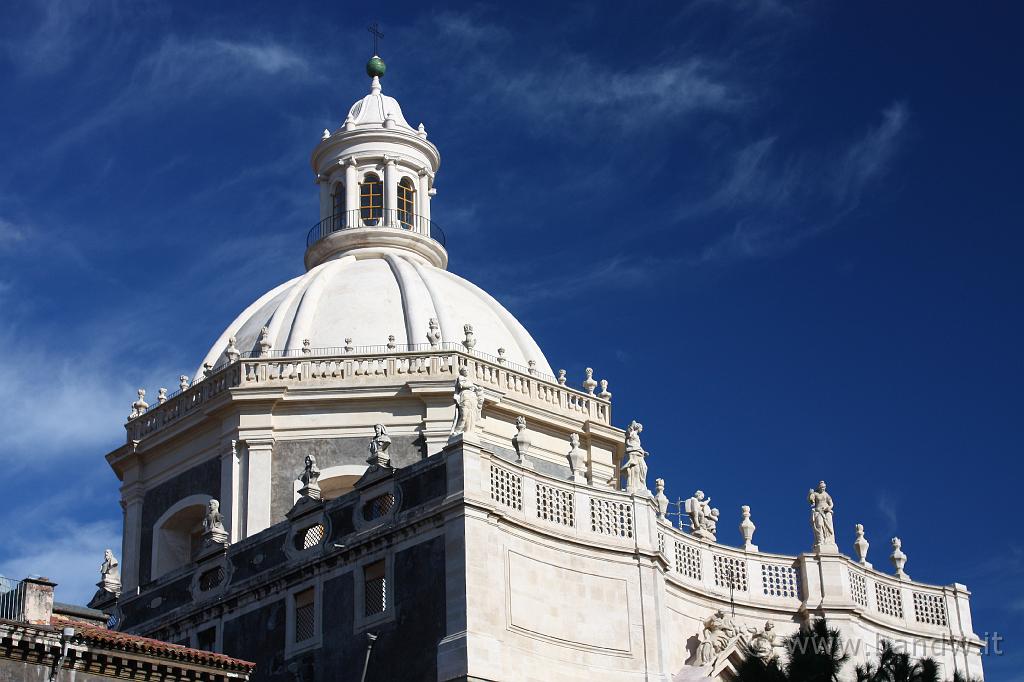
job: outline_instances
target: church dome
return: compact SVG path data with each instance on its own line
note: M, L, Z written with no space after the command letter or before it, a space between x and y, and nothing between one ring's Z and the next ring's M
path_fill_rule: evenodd
M372 346L384 347L392 334L399 349L408 344L427 344L431 318L438 321L442 342L460 343L465 339L464 324L472 325L477 351L496 357L500 347L509 362L525 366L535 360L538 373L554 374L537 343L517 319L486 292L464 279L412 256L395 253L358 259L350 254L326 261L261 296L232 322L210 350L203 362L216 366L227 362L224 352L232 335L240 352L251 351L258 356L261 328L268 326L271 349L300 352L307 338L312 349Z

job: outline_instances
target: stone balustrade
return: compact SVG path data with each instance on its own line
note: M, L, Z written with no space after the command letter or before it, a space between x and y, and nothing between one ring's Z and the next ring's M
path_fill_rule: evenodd
M299 385L329 385L334 386L393 385L420 380L454 380L461 366L467 366L475 382L482 387L493 389L523 402L540 403L547 409L577 419L592 420L605 424L611 424L610 400L559 384L554 378L467 350L455 350L456 344L444 344L445 347L410 350L391 349L384 346L367 349L308 349L278 357L255 357L236 360L128 421L126 425L129 441L142 439L196 411L215 397L235 388Z

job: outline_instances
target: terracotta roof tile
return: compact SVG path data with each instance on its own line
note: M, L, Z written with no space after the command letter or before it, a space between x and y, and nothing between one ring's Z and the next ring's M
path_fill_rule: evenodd
M195 649L150 638L115 631L82 621L56 615L51 617L51 624L58 627L69 626L74 627L76 631L75 639L84 643L131 653L142 654L186 662L251 673L255 667L255 663L207 651Z

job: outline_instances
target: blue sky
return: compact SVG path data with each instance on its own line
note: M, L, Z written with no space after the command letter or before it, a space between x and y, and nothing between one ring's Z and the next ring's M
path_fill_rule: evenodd
M842 547L852 554L853 523L865 524L875 566L888 568L888 538L900 534L913 578L936 583L965 582L973 591L975 629L1003 633L1007 655L986 661L990 679L1012 679L1024 665L1024 540L1020 539L1015 479L1021 476L1024 323L1021 314L1022 125L1020 19L1011 3L783 3L770 0L618 5L498 3L425 10L421 3L376 4L374 16L357 3L155 3L76 0L14 3L0 28L0 341L9 351L0 380L0 459L6 471L0 520L0 574L49 573L60 582L59 599L88 599L105 546L120 546L117 485L102 456L124 439L122 425L137 386L170 386L193 369L230 319L265 290L301 271L305 232L319 217L308 157L322 130L338 126L352 101L365 94L370 21L384 27L385 92L399 98L412 125L424 121L443 158L432 216L448 233L451 268L497 296L531 329L552 364L579 381L586 365L611 382L615 423L642 420L653 475L664 476L671 497L706 490L722 510L722 540L738 544L739 505L750 504L762 549L794 553L810 548L805 491L822 477L830 483Z

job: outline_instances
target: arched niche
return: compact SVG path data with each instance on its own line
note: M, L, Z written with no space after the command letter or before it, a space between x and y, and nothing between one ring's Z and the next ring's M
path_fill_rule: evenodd
M154 525L153 532L151 579L155 579L180 567L189 564L200 547L203 530L203 522L211 496L200 494L183 498L167 509Z

